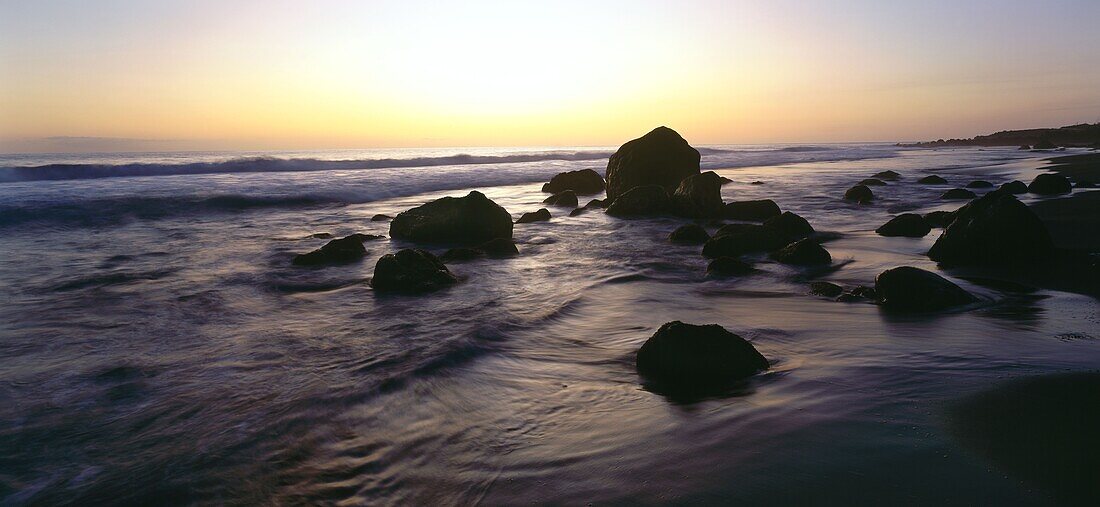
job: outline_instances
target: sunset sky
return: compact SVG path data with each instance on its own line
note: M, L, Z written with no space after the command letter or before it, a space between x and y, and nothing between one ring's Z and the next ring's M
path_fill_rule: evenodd
M663 124L673 126L695 144L779 142L888 141L962 137L999 130L1100 121L1100 1L814 1L430 2L24 1L0 0L0 151L62 150L88 140L51 137L112 138L95 144L106 149L281 149L428 146L615 145Z

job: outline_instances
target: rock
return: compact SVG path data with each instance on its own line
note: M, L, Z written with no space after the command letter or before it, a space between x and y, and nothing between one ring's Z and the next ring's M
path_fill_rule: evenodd
M886 186L887 184L883 181L879 179L873 178L868 178L860 181L857 185L872 186Z
M781 210L775 202L769 199L759 200L743 201L726 203L724 207L723 214L724 218L732 220L755 221L760 222L781 214Z
M722 176L720 179L721 185L725 185L733 182L733 180L729 178Z
M689 176L681 181L675 192L671 196L677 213L683 216L695 218L705 218L722 216L723 204L721 197L721 184L720 177L712 171L702 173Z
M354 238L361 242L371 241L374 240L385 239L385 236L380 235L366 234L360 233L356 233L351 235L344 239L350 238Z
M854 296L869 299L877 299L877 294L874 288L861 285L854 288L849 292Z
M830 282L818 281L810 283L810 292L811 294L834 298L841 295L843 292L843 288L839 285Z
M1020 180L1015 180L1010 182L1002 184L997 190L1013 194L1022 194L1028 192L1028 186Z
M467 261L485 256L485 252L477 248L467 247L458 247L449 249L443 254L439 258L441 261L446 262Z
M924 184L937 185L944 185L948 184L947 180L937 175L930 175L922 178L918 180L918 183Z
M336 264L352 262L360 259L367 253L363 245L363 240L356 235L352 235L347 237L330 241L320 248L305 254L296 255L291 262L295 265L302 266L313 266L329 264Z
M606 200L594 199L588 202L584 207L584 209L590 209L601 208L599 209L605 208L607 204Z
M885 236L922 237L930 233L931 227L921 215L913 213L906 213L895 217L882 226L876 229L876 233Z
M721 277L742 275L750 273L755 270L751 265L733 257L718 257L709 263L707 269L707 274L711 276L716 276Z
M775 231L787 238L788 242L798 240L807 237L815 232L813 228L806 219L792 212L788 211L767 220L763 224L765 227Z
M746 340L716 324L699 326L674 321L665 324L641 346L636 355L636 366L639 373L648 379L676 389L704 389L727 382L745 378L769 367L768 361Z
M1027 206L1008 193L992 192L956 210L956 218L944 231L929 251L928 256L937 262L962 265L979 264L999 264L1033 262L1048 257L1053 251L1052 241L1045 225Z
M1053 173L1045 173L1037 176L1028 186L1029 192L1041 195L1054 195L1067 193L1071 192L1072 188L1070 181L1065 177L1059 174Z
M1042 140L1034 144L1032 148L1036 150L1051 150L1057 148L1055 144L1049 140Z
M923 216L924 220L930 227L939 228L947 227L955 219L955 212L943 211L933 211Z
M895 181L901 178L901 174L891 170L886 170L872 175L873 178L877 178L882 180L891 181Z
M520 224L542 221L547 221L551 219L551 214L546 208L541 208L535 212L528 212L523 214L515 223Z
M418 249L404 249L394 254L387 254L379 259L374 270L374 275L370 283L374 290L380 292L399 292L414 293L435 290L456 283L458 280L437 257L426 251Z
M1022 145L1017 149L1022 150L1030 150L1032 149L1030 145L1025 144L1023 145Z
M506 238L495 238L478 246L477 249L481 250L491 257L506 257L518 254L519 251L513 240Z
M984 180L976 180L967 184L966 188L972 189L976 189L993 188L994 186L992 183Z
M390 236L396 239L402 239L418 242L439 243L478 244L496 238L511 238L513 226L510 214L503 208L478 191L471 191L467 196L459 198L445 197L398 214L390 224Z
M693 148L674 130L662 126L655 129L644 136L625 143L609 158L606 174L606 187L608 199L615 200L633 188L654 185L662 187L667 194L675 191L683 179L699 173L700 153Z
M671 199L663 187L656 185L635 187L616 198L607 208L606 213L611 216L622 217L659 215L668 213L671 209Z
M595 194L603 191L605 187L604 181L601 175L594 170L590 169L581 169L583 170L570 171L557 174L551 180L542 187L543 192L555 194L568 190L572 191L576 194L581 195Z
M831 263L832 259L828 251L821 246L817 241L810 239L803 239L786 246L772 254L772 258L781 263L795 265L806 265L827 264Z
M317 239L328 239L333 237L333 234L329 233L315 233L311 235L311 237Z
M749 184L751 185L762 185L765 183L762 181L754 181Z
M569 212L569 216L572 217L578 216L588 211L586 208L581 207L573 209Z
M392 220L392 217L388 215L382 214L377 214L373 216L372 215L371 221L374 222L379 222Z
M761 229L764 226L758 224L733 223L735 224L725 224L718 228L714 235L714 237L740 233L749 230Z
M544 200L542 203L557 206L562 206L574 208L578 207L578 199L575 193L571 190L566 190L553 195Z
M905 311L935 311L968 304L975 302L976 298L955 284L934 273L913 267L905 266L887 270L879 274L875 280L875 292L880 304L888 308Z
M870 203L874 197L872 191L866 185L856 185L847 190L844 195L844 200L853 201L862 204Z
M955 188L948 191L941 195L941 199L948 200L955 200L972 199L976 197L976 194L970 190Z
M1080 181L1075 184L1075 188L1096 188L1097 184L1091 181Z
M709 240L710 236L703 227L696 224L688 224L679 227L672 232L669 237L669 241L680 244L702 244Z
M788 237L775 228L769 228L763 225L745 224L730 224L734 225L745 225L750 226L735 232L728 232L724 234L717 234L705 243L702 253L706 258L731 257L737 257L747 253L772 251L781 248L789 243Z

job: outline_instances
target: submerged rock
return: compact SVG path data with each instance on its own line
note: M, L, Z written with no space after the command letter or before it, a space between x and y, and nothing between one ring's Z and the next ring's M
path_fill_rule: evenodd
M689 176L683 179L671 197L675 206L677 213L683 216L695 218L708 218L721 216L723 209L723 203L721 197L721 181L719 176L711 170L702 173Z
M726 203L724 207L723 214L724 218L732 220L737 220L761 222L781 214L781 210L775 202L769 199L759 200L741 201Z
M845 192L844 197L845 200L857 202L861 204L870 203L874 197L872 191L866 186L861 184L852 187Z
M1054 195L1067 193L1071 192L1072 188L1070 181L1065 177L1059 174L1053 173L1045 173L1037 176L1028 186L1029 192L1041 195Z
M452 284L457 283L457 279L437 257L426 251L418 249L404 249L394 254L388 254L380 258L376 265L373 278L370 283L374 290L380 292L399 292L412 293L436 290Z
M465 261L480 258L486 255L485 252L477 248L469 247L458 247L449 249L438 257L442 262L448 262Z
M377 214L372 216L371 221L374 222L379 222L392 220L392 217L388 215L382 214Z
M729 224L720 228L712 238L704 245L703 254L706 258L729 257L737 257L743 254L757 252L769 252L782 248L791 243L807 237L815 231L805 219L791 212L785 212L780 215L767 220L762 225L752 224Z
M663 187L656 185L635 187L615 198L605 212L609 215L619 217L646 216L660 215L670 212L672 206L670 197Z
M675 321L665 324L639 348L636 357L636 368L642 376L672 388L703 389L734 380L743 379L769 367L768 361L748 341L716 324L706 325L693 325Z
M772 254L773 259L781 263L795 265L805 265L828 264L832 262L831 256L827 250L820 245L817 241L810 239L803 239L788 245Z
M1080 181L1075 184L1075 188L1089 188L1087 189L1096 188L1097 184L1091 181Z
M992 192L957 209L955 219L939 237L928 253L929 257L938 262L950 264L1000 264L1036 261L1048 257L1053 251L1053 243L1045 225L1027 206L1008 193Z
M887 184L883 181L879 179L875 178L868 178L861 181L857 184L867 186L886 186Z
M720 181L723 186L725 185L733 182L733 180L729 178L722 176L721 175L720 180Z
M834 298L839 296L843 293L843 289L841 286L834 283L822 281L819 281L810 283L810 292L811 294Z
M901 178L901 174L891 170L886 170L872 175L873 178L877 178L882 180L891 181L895 181Z
M518 254L519 251L513 240L506 238L495 238L476 247L491 257L506 257Z
M662 187L666 193L673 193L684 179L700 172L700 153L672 129L663 126L657 128L640 138L629 141L623 145L609 158L606 174L606 187L608 199L615 200L633 188L654 185Z
M570 171L557 174L547 183L542 188L543 192L555 194L568 190L572 191L576 194L581 195L595 194L604 191L605 185L602 176L594 170L590 169L581 169L583 170Z
M918 183L924 184L937 185L944 185L948 184L948 181L940 176L936 175L930 175L922 178L918 180Z
M444 197L401 213L394 218L390 225L390 237L418 242L470 244L478 244L496 238L511 238L513 226L510 214L503 208L478 191L471 191L467 196L459 198L453 197Z
M749 184L752 185L763 185L766 184L762 181L753 181Z
M677 228L670 234L669 241L680 244L702 244L709 240L710 236L703 227L696 224L687 224Z
M984 180L976 180L967 184L965 188L974 189L978 189L993 188L994 186L992 183Z
M935 311L968 304L978 301L975 297L948 280L932 272L909 266L888 269L875 278L875 292L879 301L883 306L893 309L907 311Z
M957 200L972 199L976 197L975 193L969 190L957 188L949 190L941 195L941 199L948 200Z
M955 211L934 211L924 215L923 217L928 225L935 228L943 228L948 226L955 218Z
M1024 144L1019 147L1018 150L1030 150L1032 149L1030 145Z
M1022 194L1028 192L1028 185L1018 180L1013 180L1015 181L1008 182L1001 185L998 190L1004 192L1015 194Z
M367 252L359 235L351 235L347 237L330 241L320 248L305 254L296 255L291 262L295 265L302 266L311 266L346 263L360 260Z
M751 265L736 258L730 257L718 257L709 263L707 269L707 274L711 276L716 276L721 277L742 275L750 273L755 270Z
M576 194L571 190L566 190L553 195L544 200L543 203L555 206L562 206L576 208L578 205L578 199Z
M876 233L885 236L922 237L930 233L931 227L921 215L913 213L906 213L895 217L890 220L885 224L876 229Z
M541 208L535 212L526 212L514 223L518 224L529 223L541 221L547 221L551 219L551 214L546 208Z

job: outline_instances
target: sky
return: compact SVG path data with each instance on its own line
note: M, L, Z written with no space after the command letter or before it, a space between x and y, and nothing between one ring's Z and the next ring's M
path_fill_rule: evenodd
M695 144L797 142L902 141L971 136L995 131L1100 121L1100 1L1092 0L756 1L415 1L102 1L0 0L0 151L124 151L212 149L300 149L461 146L614 146L666 124Z

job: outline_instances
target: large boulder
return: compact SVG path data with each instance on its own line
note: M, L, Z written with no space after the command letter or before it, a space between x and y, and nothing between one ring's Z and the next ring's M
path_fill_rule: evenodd
M705 388L748 377L769 367L768 361L748 341L716 324L706 325L693 325L675 321L665 324L639 348L636 357L636 367L641 376L673 389L690 389Z
M361 235L355 234L343 238L330 241L320 248L305 254L296 255L291 262L295 265L304 266L312 266L353 262L362 258L366 253Z
M1037 176L1028 186L1029 192L1041 195L1054 195L1068 193L1072 191L1072 186L1069 180L1064 176L1054 173L1045 173Z
M963 265L974 264L1000 264L1036 261L1048 257L1053 251L1052 241L1045 225L1027 206L1008 193L995 191L969 203L955 212L955 218L933 245L927 256L940 263Z
M632 188L616 198L605 210L608 215L619 217L648 216L659 215L669 213L672 208L672 202L664 187L657 185L649 185Z
M881 305L888 308L906 311L935 311L976 302L976 298L955 284L932 272L909 266L904 266L887 270L878 275L875 280L875 293Z
M947 180L940 176L936 175L931 175L920 178L917 182L921 184L938 185L944 185L948 184Z
M705 258L734 257L749 253L774 251L790 243L789 238L776 228L770 228L762 225L748 224L730 224L734 225L745 225L750 227L739 228L736 232L726 232L722 234L717 234L704 244L702 252Z
M695 224L687 224L677 228L669 235L669 242L680 244L702 244L709 240L710 236L702 226Z
M663 187L668 194L675 191L683 179L699 173L700 153L689 145L681 136L672 129L663 126L657 128L640 138L632 140L621 146L609 159L606 174L606 183L607 197L613 200L635 187L654 185Z
M590 169L583 169L574 171L560 173L554 176L551 181L543 185L542 190L544 192L555 194L568 190L570 190L579 195L586 195L595 194L603 191L605 187L604 181L600 174L594 170Z
M844 200L856 202L862 204L870 203L874 198L872 191L865 185L860 184L852 187L845 192L844 196Z
M396 239L403 239L417 242L436 243L479 244L495 238L512 238L513 225L510 214L503 208L478 191L471 191L467 196L458 198L454 197L444 197L398 214L390 223L390 236Z
M918 214L912 213L906 213L897 216L888 221L887 223L876 229L876 233L885 236L922 237L926 235L930 232L931 228L925 218Z
M764 222L764 226L777 232L783 235L791 241L793 241L807 237L815 232L813 228L806 219L792 212L788 211L769 219Z
M375 267L374 275L370 283L376 292L400 292L411 293L431 291L456 283L457 279L438 258L426 251L418 249L404 249L394 254L388 254L380 258Z
M677 213L683 216L698 218L718 217L722 215L723 209L723 203L721 197L721 178L713 170L689 176L683 179L672 195L672 199Z
M998 190L1004 192L1015 194L1023 194L1028 192L1028 185L1018 180L1013 180L1013 181L1005 183L1000 186Z
M526 212L514 223L519 224L531 223L541 221L548 221L552 218L550 213L546 208L541 208L534 212Z
M555 206L562 206L574 208L578 207L578 199L576 193L571 190L566 190L553 195L544 200L543 203Z
M976 197L976 194L970 190L955 188L947 191L941 195L941 199L948 200L961 200L972 199Z
M812 239L803 239L788 245L777 251L772 254L772 258L781 263L793 265L809 265L828 264L832 262L832 258L828 251L824 248L816 241Z
M732 220L755 221L760 222L781 214L781 210L775 202L769 199L759 200L743 201L726 203L724 207L723 217Z

